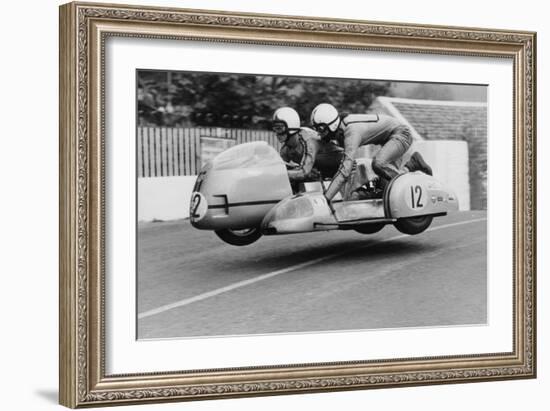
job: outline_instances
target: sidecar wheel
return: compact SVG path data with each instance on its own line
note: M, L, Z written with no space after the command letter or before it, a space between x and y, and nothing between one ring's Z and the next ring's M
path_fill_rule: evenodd
M413 235L418 234L426 230L430 225L433 219L433 216L423 216L421 217L416 217L402 218L397 220L394 225L399 231L405 234Z
M215 230L217 236L225 242L232 245L237 246L244 246L249 245L257 241L262 235L260 229L256 227L251 228L243 229L238 230L228 229Z
M379 223L377 224L365 224L354 227L354 230L359 233L364 234L373 234L379 232L385 225L386 224Z

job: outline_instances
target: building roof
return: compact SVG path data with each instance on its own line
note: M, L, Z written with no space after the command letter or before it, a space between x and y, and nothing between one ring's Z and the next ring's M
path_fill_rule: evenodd
M378 97L370 108L378 112L384 112L397 118L410 127L414 140L462 140L468 143L469 174L470 188L470 208L475 209L486 209L487 189L487 103L425 100L384 97Z
M415 139L442 140L464 140L466 134L475 133L478 137L487 138L487 103L469 102L426 100L385 97L378 97L371 107L377 111L383 111L398 118L408 124L411 129Z

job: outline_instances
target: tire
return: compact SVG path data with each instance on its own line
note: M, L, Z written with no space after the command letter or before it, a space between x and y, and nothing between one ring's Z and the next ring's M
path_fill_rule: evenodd
M354 230L359 233L364 234L373 234L378 232L386 225L382 223L375 223L373 224L365 224L354 227Z
M422 216L420 217L416 217L402 218L397 220L394 225L399 231L405 234L413 235L418 234L426 230L430 225L433 219L433 216Z
M225 242L232 245L237 246L244 246L249 245L257 241L262 235L261 230L257 227L252 227L254 228L240 229L242 230L224 229L215 231L216 235Z

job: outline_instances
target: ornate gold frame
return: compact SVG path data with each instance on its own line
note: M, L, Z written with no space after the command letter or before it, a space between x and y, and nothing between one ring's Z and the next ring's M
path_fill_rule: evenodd
M536 377L535 263L536 259L535 148L536 33L449 27L413 25L195 10L154 8L71 2L60 7L60 403L69 407L175 400L192 400L243 396L418 385ZM104 328L103 305L104 281L104 183L103 82L104 40L110 36L127 36L148 38L201 39L210 41L326 47L500 57L512 59L514 66L514 313L514 352L470 356L300 365L208 371L109 376L104 373Z

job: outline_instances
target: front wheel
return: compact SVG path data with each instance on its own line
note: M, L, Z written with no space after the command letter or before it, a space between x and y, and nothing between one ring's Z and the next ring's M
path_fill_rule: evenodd
M217 236L225 242L232 245L237 246L244 246L249 245L257 241L262 235L260 229L256 227L251 228L243 229L238 230L228 229L215 230Z
M405 234L413 235L418 234L426 230L430 225L433 219L433 216L422 216L420 217L416 217L402 218L397 220L394 225L399 231Z

